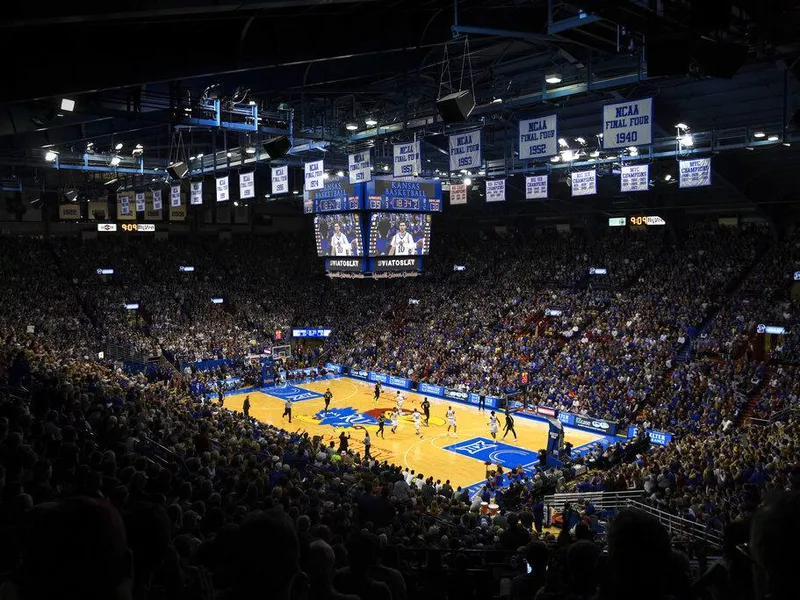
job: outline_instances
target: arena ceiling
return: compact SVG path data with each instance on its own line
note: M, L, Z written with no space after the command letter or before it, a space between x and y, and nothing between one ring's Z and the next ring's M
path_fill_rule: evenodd
M489 174L508 175L511 194L521 195L522 181L513 154L518 119L558 111L561 136L593 140L603 103L653 95L656 113L655 137L674 138L676 122L687 122L714 155L714 187L701 193L681 193L663 180L671 161L659 161L656 172L662 179L646 194L634 197L615 195L611 176L591 201L572 202L566 184L558 184L550 202L513 202L489 208L478 197L461 212L467 215L544 215L599 214L662 208L695 211L753 210L776 218L795 201L794 173L800 157L800 144L751 145L753 132L763 131L789 143L798 128L793 119L800 104L800 23L798 6L778 0L657 0L457 0L282 0L225 4L225 0L139 0L122 3L117 12L107 13L107 4L91 0L65 4L10 6L0 22L0 52L7 57L0 94L0 170L4 183L14 178L42 187L63 185L65 177L89 188L112 176L100 172L56 171L42 158L48 148L77 157L112 154L121 142L125 152L141 143L146 160L163 163L178 155L195 158L198 169L235 169L245 147L281 133L289 133L300 150L294 159L325 155L327 166L344 168L348 149L371 147L379 165L387 160L392 143L422 136L428 174L446 171L446 126L438 119L435 102L440 95L458 87L473 87L477 104L469 123L483 126ZM189 124L175 107L175 98L197 100L210 89L220 97L258 106L261 125L259 133ZM60 110L61 98L76 100L73 112ZM563 80L554 88L543 81L552 72ZM366 126L367 118L378 120L379 128Z

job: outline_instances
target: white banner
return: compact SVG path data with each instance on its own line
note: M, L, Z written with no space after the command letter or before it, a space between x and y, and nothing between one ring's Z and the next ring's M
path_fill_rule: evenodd
M120 215L131 215L130 206L130 197L127 195L119 195L120 211Z
M649 187L649 165L643 165L621 166L621 179L620 177L621 192L629 192L648 191Z
M467 204L467 186L464 184L450 184L450 205L460 205Z
M603 106L603 149L610 149L631 146L647 145L652 143L653 102L651 98Z
M679 187L683 188L711 186L711 158L700 158L702 159L683 160L679 161Z
M421 154L421 145L420 141L411 142L393 145L393 158L394 162L393 177L410 177L418 175L422 171Z
M557 115L551 115L543 117L519 121L519 160L527 160L554 156L558 154L557 133Z
M239 172L240 199L255 198L254 172L249 172L243 173Z
M453 135L449 136L449 143L450 171L457 171L461 169L478 168L482 167L482 153L481 130L475 130L467 133Z
M145 201L145 192L136 192L135 196L136 210L138 212L144 212L146 208Z
M486 180L486 202L501 202L506 200L505 189L506 179L501 179L499 180Z
M288 166L281 166L279 167L272 167L271 179L272 185L272 193L273 195L289 193L288 176Z
M305 189L310 191L323 189L324 185L324 171L323 160L318 160L305 163Z
M353 184L364 182L372 181L372 169L371 152L368 150L364 152L354 153L348 155L349 182Z
M230 200L229 189L229 178L227 175L222 177L216 178L216 196L217 202L221 202Z
M538 175L536 176L526 176L525 181L526 199L544 199L548 198L548 175Z
M162 210L162 189L156 189L152 191L153 209L155 211Z
M579 196L592 195L597 193L597 189L596 170L594 169L584 171L576 171L571 173L571 188L572 196Z
M193 205L202 205L203 201L203 182L201 181L191 182L190 203Z
M181 204L181 187L179 184L171 186L170 191L170 207L179 207Z

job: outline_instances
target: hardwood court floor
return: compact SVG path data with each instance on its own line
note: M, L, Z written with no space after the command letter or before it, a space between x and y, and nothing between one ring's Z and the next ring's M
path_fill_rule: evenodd
M454 486L470 486L485 479L485 460L502 461L507 468L520 464L527 465L535 460L535 454L546 445L547 425L540 421L519 417L514 418L518 439L515 443L511 434L502 440L504 418L500 413L499 447L487 450L485 440L491 441L488 424L489 412L481 413L475 407L430 397L431 407L430 425L421 427L422 437L417 437L410 412L419 407L423 396L405 391L404 417L394 435L388 422L385 428L385 440L375 436L374 418L381 410L390 411L395 405L396 390L385 388L379 401L373 402L373 384L348 378L341 378L301 384L293 387L322 394L329 387L333 395L328 417L323 417L324 401L321 396L293 402L293 423L282 417L285 400L267 393L251 392L251 416L261 421L292 431L306 431L311 435L321 435L328 441L335 439L343 430L351 435L350 446L363 453L364 430L353 429L353 425L361 425L369 429L372 440L372 455L443 481L449 479ZM603 437L580 430L565 428L565 437L575 448ZM457 417L458 438L447 434L446 411L452 405ZM241 412L245 394L226 395L224 407ZM443 449L455 445L460 447L458 451ZM285 392L273 390L278 395Z

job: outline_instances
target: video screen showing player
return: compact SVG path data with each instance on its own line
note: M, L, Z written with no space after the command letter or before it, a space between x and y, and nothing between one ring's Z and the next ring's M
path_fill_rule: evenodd
M409 256L428 255L430 246L430 231L431 215L427 214L392 213L376 213L371 216L370 237L370 256Z
M363 256L362 237L360 217L357 213L320 214L314 217L315 233L318 256L330 256L334 257L353 256Z

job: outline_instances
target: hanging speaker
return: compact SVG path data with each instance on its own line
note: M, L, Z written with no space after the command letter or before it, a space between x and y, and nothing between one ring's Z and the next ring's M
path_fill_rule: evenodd
M437 109L443 120L448 123L466 121L476 105L471 91L466 90L453 93L443 97L436 102Z
M291 142L287 136L279 136L266 141L263 144L263 149L271 159L277 159L286 155L291 148Z
M188 168L185 163L181 161L182 162L177 162L167 167L167 171L172 179L183 179L188 172Z
M76 200L78 195L77 191L73 190L66 190L63 195L65 200L69 202L72 202Z

